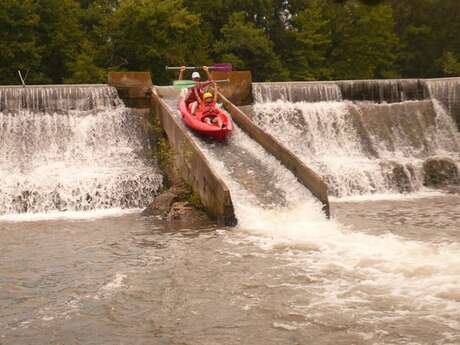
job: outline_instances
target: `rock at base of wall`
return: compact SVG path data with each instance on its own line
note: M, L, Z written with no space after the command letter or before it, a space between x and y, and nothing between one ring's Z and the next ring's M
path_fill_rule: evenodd
M424 161L423 168L425 173L424 180L424 186L431 186L435 187L444 186L452 184L459 184L459 180L458 169L456 164L453 160L446 158L434 158Z
M414 188L413 185L413 181L415 178L415 170L413 166L409 164L405 165L395 161L385 161L380 163L381 167L385 173L388 184L396 189L400 193L405 193L412 192Z
M171 205L175 202L187 198L190 192L186 186L180 185L176 185L165 191L156 197L152 203L143 210L142 215L145 216L159 216L166 217L171 209Z
M196 208L188 202L184 201L182 202L176 202L172 205L167 218L170 226L175 229L185 229L183 228L194 229L205 228L216 224L211 220L209 218L205 212Z
M173 193L168 190L168 191L162 193L156 197L152 203L145 208L141 214L144 216L160 216L162 217L167 215L170 209L172 204L178 199L177 195Z
M191 193L190 189L183 185L176 185L157 196L154 200L142 213L143 216L155 216L162 222L166 223L166 227L172 230L191 229L199 229L209 227L215 225L215 222L211 220L205 212L195 207L186 200L190 197Z

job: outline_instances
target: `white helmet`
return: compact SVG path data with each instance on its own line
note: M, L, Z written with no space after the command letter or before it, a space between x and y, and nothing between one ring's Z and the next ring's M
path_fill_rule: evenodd
M200 78L200 74L197 72L193 72L192 75L192 79L199 78Z

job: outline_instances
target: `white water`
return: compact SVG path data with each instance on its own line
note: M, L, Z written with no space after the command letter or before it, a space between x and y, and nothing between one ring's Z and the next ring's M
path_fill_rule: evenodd
M450 113L454 105L459 102L460 98L460 78L446 78L448 79L430 80L426 80L426 85L428 89L430 97L438 100L442 102Z
M266 131L273 135L290 149L300 158L325 178L332 195L341 197L363 195L423 191L423 161L429 157L447 157L459 159L460 142L453 120L436 101L433 105L430 101L418 102L412 101L394 104L355 103L349 102L319 102L315 103L278 101L255 104L253 120Z
M446 338L456 339L455 334L460 331L460 319L458 313L460 307L460 243L446 243L438 244L406 240L390 234L377 236L356 232L341 225L334 220L327 221L321 211L321 207L304 187L297 182L293 175L237 128L228 145L237 145L240 149L249 151L254 159L263 160L275 173L277 186L286 192L288 203L283 207L265 207L236 179L231 176L218 155L206 144L199 142L214 168L229 186L234 204L240 233L240 242L252 241L271 253L286 257L290 271L297 266L299 279L311 281L307 285L300 283L290 287L304 290L309 302L307 307L294 304L290 305L292 314L308 315L310 319L325 320L336 312L342 319L357 314L364 318L357 322L368 328L377 325L385 329L393 322L412 322L410 318L422 318L439 324L450 331L440 335L443 345ZM238 243L238 237L228 235L228 241ZM295 327L295 323L289 323L288 327Z
M391 234L373 235L357 232L340 224L333 219L328 222L321 210L321 206L290 172L237 127L228 144L229 149L245 152L251 161L262 161L275 177L275 186L286 195L286 204L273 207L268 207L259 201L256 195L245 187L244 176L231 173L239 167L228 167L215 145L195 138L215 170L223 179L230 189L238 222L238 233L226 236L229 241L237 245L249 241L255 243L272 255L284 257L289 270L297 269L298 284L286 283L292 288L303 290L308 298L307 306L296 303L289 305L292 315L308 315L308 319L324 324L336 315L339 319L362 325L364 329L374 329L375 333L362 335L367 339L376 339L379 331L385 335L395 322L402 328L416 324L418 319L438 325L440 344L449 344L448 338L455 342L460 331L460 294L460 246L458 242L434 243L408 240ZM370 172L375 172L374 182L381 173L374 161L391 156L400 161L405 158L411 164L417 161L417 155L424 156L425 152L448 152L445 143L453 139L445 134L435 136L436 140L425 143L423 148L403 148L392 151L377 146L377 157L365 150L355 129L347 120L348 103L336 103L294 104L277 102L256 106L271 111L276 107L285 106L302 114L294 122L292 118L284 119L293 112L278 112L277 121L267 121L273 134L280 134L277 129L289 127L288 134L281 137L287 144L296 145L297 152L302 158L327 156L321 162L331 169L340 168L341 175L348 170L350 178L366 169ZM438 195L432 192L405 195L393 193L390 187L382 182L382 193L372 194L371 198L399 199ZM450 130L452 122L441 114L435 122L437 126ZM297 328L297 323L293 322L273 327L284 327L287 331ZM307 122L311 132L306 135L302 130ZM327 140L323 140L326 133L335 133ZM304 143L310 144L311 151L306 150ZM360 176L369 176L364 173L354 180L360 182ZM258 177L264 179L265 173L259 173ZM352 194L348 198L363 198ZM368 166L363 169L362 162L367 162ZM423 122L424 116L420 115L419 120ZM437 128L433 127L432 132L436 134ZM359 315L358 321L353 315ZM349 170L344 169L350 164Z
M55 211L31 213L20 213L0 215L0 222L18 223L29 222L63 220L92 220L111 217L120 217L129 214L138 214L143 210L139 208L121 209L123 208L109 208L107 209L97 209L85 211Z
M334 83L329 82L321 83L313 82L315 83L305 82L273 83L252 83L254 98L255 102L261 103L276 100L282 100L292 102L307 100L311 102L326 101L338 101L342 100L342 95L339 87Z
M311 287L301 285L297 288L307 289L310 297L310 306L308 310L296 310L311 315L312 309L317 311L317 317L322 318L332 309L340 308L340 315L357 312L368 315L362 323L371 323L376 321L406 319L408 315L436 320L454 332L460 332L460 321L458 314L460 305L460 243L436 244L406 240L390 234L377 236L355 232L341 225L334 220L327 221L321 211L321 207L304 187L297 182L293 175L237 128L228 145L237 145L240 149L249 151L253 157L267 162L277 178L277 184L287 195L287 206L272 208L264 207L238 180L232 177L224 167L220 157L208 146L199 142L214 168L226 182L230 189L243 241L253 241L265 249L278 251L306 275L320 286L312 298ZM235 241L234 236L229 236L229 241Z
M54 211L80 211L100 209L129 208L139 208L150 202L161 185L162 179L154 163L146 160L143 152L146 147L143 125L144 119L132 113L122 105L113 89L108 87L66 88L60 87L55 90L51 88L24 90L25 95L16 94L23 89L1 90L0 94L13 111L5 109L0 114L0 178L2 182L0 189L0 214L35 213L48 213Z

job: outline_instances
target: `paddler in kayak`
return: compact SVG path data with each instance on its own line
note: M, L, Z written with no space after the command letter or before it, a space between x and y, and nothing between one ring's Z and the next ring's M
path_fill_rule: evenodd
M192 80L196 83L193 88L189 88L185 97L185 101L192 115L194 115L201 101L203 101L203 96L205 92L205 86L201 85L201 78L200 73L196 71L192 73ZM183 81L183 74L186 69L186 66L181 66L178 79ZM210 74L207 66L202 66L202 69L207 73L208 81L212 81L212 78Z
M199 106L197 112L200 116L200 120L208 124L216 125L219 127L223 127L222 122L219 118L218 115L220 111L217 105L217 86L214 82L212 83L214 94L208 91L203 94L203 99L199 101Z

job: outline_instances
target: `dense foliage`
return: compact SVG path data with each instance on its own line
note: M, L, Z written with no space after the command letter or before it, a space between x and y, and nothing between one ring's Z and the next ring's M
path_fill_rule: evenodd
M215 62L231 62L238 69L250 69L256 81L293 80L318 80L409 77L436 77L460 75L460 0L191 0L0 0L0 84L18 84L17 70L28 72L27 83L92 83L105 82L108 70L150 70L156 83L164 84L170 82L176 75L163 69L167 65L200 65Z

